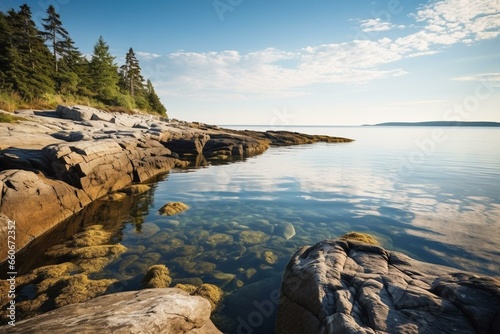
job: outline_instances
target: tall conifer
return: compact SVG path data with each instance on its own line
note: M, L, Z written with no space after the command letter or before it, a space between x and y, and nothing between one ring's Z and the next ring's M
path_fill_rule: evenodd
M61 21L60 16L55 10L54 6L50 5L47 10L48 17L41 20L44 22L42 25L45 30L42 35L50 44L52 51L54 67L54 71L57 72L58 70L58 62L61 55L63 51L63 47L68 44L63 44L69 39L69 34L63 26Z
M90 64L90 72L93 83L93 89L99 99L107 103L112 103L116 97L118 92L117 87L119 81L119 77L117 67L114 63L114 58L109 52L109 47L101 36L94 47L94 50Z

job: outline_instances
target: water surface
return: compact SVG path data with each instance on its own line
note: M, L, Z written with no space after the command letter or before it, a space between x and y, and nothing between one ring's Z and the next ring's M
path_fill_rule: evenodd
M500 275L500 185L500 128L368 127L303 127L285 129L313 134L323 134L353 138L356 142L336 144L319 144L272 148L261 155L225 165L189 170L174 171L162 177L149 192L133 199L133 203L122 208L126 215L113 214L96 222L91 214L81 226L106 221L120 230L115 239L129 249L94 278L119 278L116 290L136 289L147 267L160 262L168 266L175 283L212 283L221 286L228 294L221 314L226 320L218 319L219 325L232 332L248 333L250 329L257 333L271 333L276 308L275 297L284 268L292 255L299 247L339 236L352 230L374 234L387 249L400 251L420 260L490 275ZM181 201L192 207L187 211L174 217L163 217L156 213L166 202ZM288 240L283 236L283 226L292 223L297 234Z

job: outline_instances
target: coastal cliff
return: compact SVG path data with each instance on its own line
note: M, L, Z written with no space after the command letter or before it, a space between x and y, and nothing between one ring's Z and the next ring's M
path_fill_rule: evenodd
M23 119L15 123L0 123L0 240L6 240L8 221L16 221L16 246L18 251L65 219L80 211L91 202L112 192L120 190L133 183L141 183L172 169L238 159L262 153L272 145L306 144L320 141L331 142L347 142L351 139L322 136L313 136L283 131L262 132L230 130L204 124L173 121L157 116L138 114L109 113L85 106L60 106L54 111L40 111L26 110L15 113ZM0 262L7 258L7 247L0 250Z

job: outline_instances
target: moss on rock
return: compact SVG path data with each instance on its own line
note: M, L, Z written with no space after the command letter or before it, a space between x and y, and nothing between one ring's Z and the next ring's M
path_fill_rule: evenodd
M358 232L349 232L340 237L339 239L347 241L351 241L360 242L373 245L380 245L380 244L376 238L370 234Z

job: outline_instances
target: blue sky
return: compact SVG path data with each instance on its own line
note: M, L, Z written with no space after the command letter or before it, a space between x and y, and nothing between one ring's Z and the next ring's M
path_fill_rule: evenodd
M148 1L114 0L42 0L22 1L0 0L0 11L27 3L31 6L36 22L45 16L45 9L52 3L60 14L64 25L83 53L90 55L97 40L102 34L120 65L129 47L133 47L138 55L144 76L151 79L170 116L179 119L217 124L257 124L273 126L301 124L318 125L354 125L392 121L457 120L485 120L500 121L500 0L444 0L436 1L396 0L371 1L291 0L152 0Z

